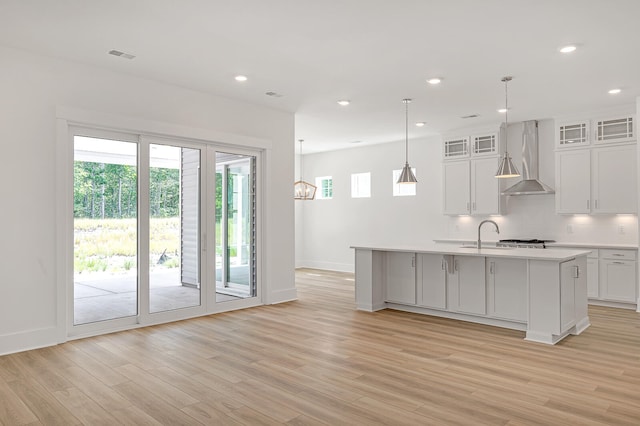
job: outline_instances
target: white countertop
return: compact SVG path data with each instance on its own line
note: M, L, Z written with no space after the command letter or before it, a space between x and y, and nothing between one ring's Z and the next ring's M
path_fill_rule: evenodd
M638 245L629 244L595 243L586 243L557 241L552 243L546 243L546 247L559 247L582 248L594 248L617 249L625 249L638 250ZM475 244L475 240L469 239L446 239L434 239L434 243L445 243L450 244L454 243L461 244ZM495 245L499 240L483 240L483 244Z
M433 243L416 246L407 245L390 247L380 246L352 246L353 249L361 249L379 251L388 251L441 254L448 255L457 255L512 258L542 260L549 260L561 262L566 261L581 256L589 254L590 250L580 250L560 248L545 249L523 248L506 248L484 247L478 249L474 247L470 248L465 248L451 244L438 244Z

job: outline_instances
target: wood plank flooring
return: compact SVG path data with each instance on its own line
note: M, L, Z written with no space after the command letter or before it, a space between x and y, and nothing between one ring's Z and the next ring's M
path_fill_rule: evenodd
M590 306L591 327L580 336L571 336L554 347L524 341L521 332L390 310L370 314L354 310L354 283L352 274L303 269L296 271L299 301L249 309L69 342L62 345L0 357L0 425L99 425L103 424L228 425L584 425L640 425L640 314L633 311Z

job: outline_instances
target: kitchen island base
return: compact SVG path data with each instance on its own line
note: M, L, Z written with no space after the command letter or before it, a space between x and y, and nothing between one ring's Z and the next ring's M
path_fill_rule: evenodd
M427 249L390 249L355 247L356 308L360 310L373 311L387 308L525 331L525 340L548 344L555 344L570 334L579 335L590 325L587 310L586 251L519 249L507 250L446 248L434 247Z

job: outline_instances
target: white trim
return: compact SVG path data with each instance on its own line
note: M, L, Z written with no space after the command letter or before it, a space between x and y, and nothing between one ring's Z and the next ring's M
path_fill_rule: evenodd
M297 300L297 291L296 287L291 289L288 289L275 291L270 293L269 297L265 300L264 304L275 304L287 302Z
M60 340L60 324L56 324L56 327L51 327L25 331L9 334L2 335L0 341L0 356L27 350L37 349L62 343L67 340L63 335Z
M202 142L233 146L237 145L260 149L272 149L272 142L269 140L199 128L132 117L109 113L99 112L64 106L56 106L56 117L65 120L70 124L115 130L137 134L144 134L152 136L183 138L196 140Z
M263 256L266 256L268 198L267 193L272 143L268 140L117 115L58 106L56 110L57 122L56 179L56 255L57 320L53 339L51 329L46 329L18 334L14 342L0 348L0 352L12 352L62 343L72 339L119 331L261 305L266 298L263 286L269 276ZM69 290L69 282L73 283L73 245L71 237L73 230L73 188L73 128L82 130L89 136L106 137L138 143L139 150L148 143L156 143L157 139L175 144L196 145L203 153L201 165L204 169L202 175L202 194L208 194L212 184L207 176L215 175L215 167L207 168L205 163L214 157L215 151L244 154L256 157L257 196L256 205L258 216L256 235L257 263L258 272L255 297L234 301L215 303L215 274L206 274L211 261L215 263L215 219L201 226L202 238L205 243L202 249L201 276L201 305L173 311L150 313L146 321L140 322L140 315L77 326L73 326L73 292ZM297 299L297 292L295 288L274 293L269 303L277 303ZM148 264L140 255L146 242L139 240L138 266ZM215 196L205 197L209 201L201 204L203 211L215 204ZM205 254L207 246L214 258L207 260ZM142 239L146 233L139 230L137 238ZM139 301L145 286L140 286ZM146 299L142 307L149 305ZM145 155L143 149L138 155ZM144 180L139 177L139 184Z
M324 270L333 271L353 273L355 272L355 268L354 264L341 263L333 262L317 261L307 260L300 260L296 266L296 268L307 268Z

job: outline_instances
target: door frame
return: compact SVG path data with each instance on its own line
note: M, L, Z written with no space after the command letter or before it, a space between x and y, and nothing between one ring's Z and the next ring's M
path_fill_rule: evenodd
M265 209L267 181L266 167L268 163L272 144L267 140L145 120L72 108L57 107L56 133L57 137L56 163L57 167L56 180L56 272L57 290L56 329L57 341L61 343L69 340L125 330L260 305L264 304L263 287L268 272L264 266L264 224L266 224ZM149 321L139 321L139 316L123 318L89 324L85 327L73 326L73 315L68 314L73 307L73 292L68 291L73 283L73 173L74 156L72 127L100 131L101 137L112 133L119 138L123 135L134 135L140 138L149 137L156 141L160 139L179 141L204 146L202 163L215 164L215 150L256 156L256 248L257 252L256 263L257 272L256 297L234 301L215 303L215 274L201 272L201 310L178 316L160 312L149 315ZM206 252L207 247L215 247L215 215L212 215L213 227L201 216L201 252ZM215 183L215 166L206 168L206 173L201 173L202 191L206 191L208 181ZM215 208L215 197L206 197L201 204L203 208ZM201 268L209 267L204 254L201 259ZM139 193L139 200L145 199Z

